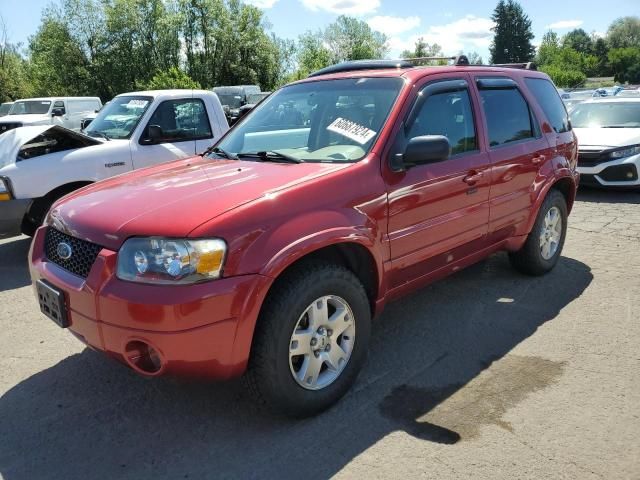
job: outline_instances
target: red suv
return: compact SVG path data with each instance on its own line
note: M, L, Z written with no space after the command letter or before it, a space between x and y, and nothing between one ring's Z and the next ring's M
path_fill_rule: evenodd
M576 140L563 105L548 75L526 68L467 66L463 60L445 67L415 67L405 62L367 61L333 66L274 92L203 155L126 174L77 190L55 204L33 241L30 254L31 272L42 312L86 344L149 376L168 374L224 379L245 374L248 385L268 404L290 415L310 415L331 406L349 389L366 359L372 320L386 303L501 250L507 250L515 269L536 276L552 270L560 255L578 182Z

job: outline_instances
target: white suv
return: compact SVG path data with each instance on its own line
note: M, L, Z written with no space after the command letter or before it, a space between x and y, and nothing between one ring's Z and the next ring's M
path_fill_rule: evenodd
M76 131L80 130L81 120L89 114L98 110L103 106L99 97L51 97L49 98L37 98L16 100L8 114L0 119L0 134L17 127L36 125L59 125Z
M603 187L629 187L640 188L640 98L615 97L588 100L575 106L571 111L571 123L578 138L579 150L578 170L581 174L581 184Z

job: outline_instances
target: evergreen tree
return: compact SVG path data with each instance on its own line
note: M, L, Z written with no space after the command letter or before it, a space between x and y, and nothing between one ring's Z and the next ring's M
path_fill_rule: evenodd
M534 36L531 27L531 21L525 13L519 3L513 0L500 0L493 13L492 18L496 26L492 29L495 33L490 49L491 63L515 63L531 61L535 54L535 49L531 42Z

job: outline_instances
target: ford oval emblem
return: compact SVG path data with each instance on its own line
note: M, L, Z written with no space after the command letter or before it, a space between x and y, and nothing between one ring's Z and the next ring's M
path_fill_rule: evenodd
M62 242L57 245L56 252L59 257L64 260L68 260L72 255L73 251L71 246L68 243Z

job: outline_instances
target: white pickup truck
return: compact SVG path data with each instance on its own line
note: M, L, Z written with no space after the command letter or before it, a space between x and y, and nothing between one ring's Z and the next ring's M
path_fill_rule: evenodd
M42 222L53 201L77 189L97 181L132 170L195 155L202 152L219 139L229 128L219 98L211 91L191 90L163 90L135 92L118 95L104 107L83 134L58 126L42 125L16 128L0 135L0 238L16 235L22 232L30 236Z
M0 134L17 127L33 125L58 125L75 130L79 130L81 120L89 114L100 110L102 103L99 97L50 97L46 98L33 98L16 100L7 115L0 119Z

